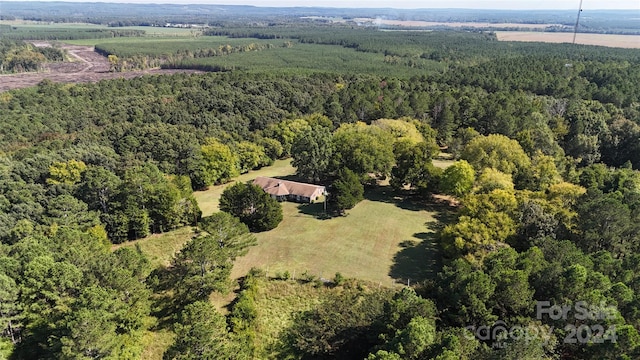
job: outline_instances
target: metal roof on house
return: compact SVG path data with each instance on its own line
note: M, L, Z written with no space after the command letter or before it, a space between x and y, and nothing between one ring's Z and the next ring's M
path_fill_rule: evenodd
M252 183L259 186L266 192L275 196L284 196L291 195L309 198L314 198L325 193L326 190L324 186L316 185L266 177L257 177Z

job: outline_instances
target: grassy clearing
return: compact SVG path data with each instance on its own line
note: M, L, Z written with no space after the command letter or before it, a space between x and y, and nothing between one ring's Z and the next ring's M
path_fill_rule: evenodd
M427 203L410 201L392 191L389 186L382 186L366 192L366 198L345 216L322 220L323 204L307 204L283 203L284 220L275 230L257 234L258 245L250 249L247 255L236 260L232 273L234 279L244 276L253 267L263 268L269 277L287 271L297 279L305 272L331 280L337 271L347 277L368 280L374 284L389 287L410 279L412 283L433 276L440 266L438 253L433 236L433 229L448 213L446 207ZM316 288L311 284L299 284L293 281L270 281L262 280L256 297L257 319L256 344L259 358L278 358L277 344L283 330L291 325L295 313L310 309L321 302L323 294L334 289L322 287ZM114 248L138 245L155 266L167 266L172 257L193 234L192 228L187 227L167 233L155 235L136 241L114 246ZM175 334L166 328L145 332L143 359L161 359L164 352L174 341ZM235 181L247 181L259 176L287 176L295 172L289 160L282 160L269 167L241 175ZM194 194L206 216L218 210L218 199L227 184ZM209 299L222 314L226 313L226 306L233 301L234 293L224 295L215 293Z
M437 167L443 169L445 169L450 166L455 162L454 160L444 159L433 159L432 162L436 168Z
M297 278L305 271L320 277L331 278L339 271L345 276L367 280L389 286L397 282L415 281L427 278L437 272L439 264L437 248L434 242L433 228L447 215L447 207L421 202L413 202L395 194L387 185L367 192L365 200L360 203L345 216L322 220L323 203L305 205L287 202L283 203L284 220L275 230L256 234L259 244L251 248L246 256L237 259L231 277L238 278L244 275L253 267L263 268L271 276L288 271ZM183 228L168 233L155 235L114 247L139 245L155 266L169 264L171 258L193 234L192 228ZM230 183L213 187L206 191L196 192L195 196L205 217L218 211L219 196ZM287 176L295 172L289 160L279 160L272 166L241 175L234 181L247 181L259 176ZM444 166L449 162L445 160L438 166Z
M141 356L142 359L151 360L162 360L164 352L172 345L175 340L176 334L167 329L159 329L161 330L147 331L144 333L142 341L144 349Z
M193 228L189 227L184 227L176 230L160 234L154 234L142 239L119 244L113 246L111 250L115 250L121 247L131 247L140 246L141 250L149 259L154 267L161 266L168 266L174 254L182 248L185 242L191 238L194 233ZM285 160L278 160L271 166L258 170L243 174L229 183L212 187L205 191L195 192L194 195L200 206L203 212L203 216L208 216L218 211L219 198L225 188L239 181L248 181L260 176L266 176L270 177L285 176L293 174L295 170L291 165L291 159Z
M232 185L236 182L245 182L254 179L259 176L276 177L291 175L295 172L295 168L291 166L291 159L285 160L278 160L271 166L260 169L261 170L251 171L236 178L231 182L226 184L210 187L208 190L204 191L195 192L194 195L203 213L203 216L208 216L219 210L219 198L226 187Z
M319 277L332 278L337 271L348 277L362 279L388 286L400 282L423 280L433 275L438 269L438 255L431 224L437 223L441 209L435 207L429 208L426 204L410 202L394 195L389 187L381 187L366 194L366 199L360 203L345 216L323 220L318 217L322 214L323 204L302 205L288 202L283 203L284 220L276 229L257 234L258 245L250 249L247 255L236 260L231 277L239 277L247 273L252 266L267 270L269 277L287 271L298 277L305 271Z
M141 250L149 259L153 267L164 266L168 266L174 254L180 250L186 241L192 237L194 233L192 227L184 227L173 231L160 234L154 234L145 238L112 246L112 251L122 247L132 247L139 246Z

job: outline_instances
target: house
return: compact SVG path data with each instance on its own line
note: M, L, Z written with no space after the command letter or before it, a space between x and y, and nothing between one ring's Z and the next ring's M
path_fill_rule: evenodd
M266 177L257 177L253 182L254 185L258 185L266 192L279 201L283 201L287 200L304 203L312 203L318 200L320 200L321 196L326 195L326 188L322 186Z

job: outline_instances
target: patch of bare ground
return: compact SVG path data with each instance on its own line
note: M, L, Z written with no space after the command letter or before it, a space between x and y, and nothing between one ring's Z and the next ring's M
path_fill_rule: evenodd
M60 47L65 50L74 61L54 63L46 64L43 71L37 72L14 74L0 75L0 92L33 86L45 79L60 83L80 83L95 82L106 79L110 79L123 78L128 79L146 75L172 74L175 73L202 73L199 71L193 70L171 69L150 69L138 71L118 72L119 73L109 72L109 62L105 57L95 52L93 47L89 46L70 45L64 44ZM38 42L35 46L48 46L49 44L45 42Z
M573 43L573 33L545 32L508 31L507 31L495 31L499 41L543 42L550 43ZM624 35L602 34L594 34L578 33L576 36L576 43L586 45L596 45L609 47L628 48L640 48L640 35Z
M456 198L452 196L448 195L440 194L432 194L431 197L432 201L436 204L441 204L446 205L452 207L459 207L460 205L460 201Z

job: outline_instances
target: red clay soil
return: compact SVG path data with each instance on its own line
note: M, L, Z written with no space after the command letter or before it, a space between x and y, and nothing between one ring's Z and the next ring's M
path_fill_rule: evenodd
M45 79L61 83L73 83L96 82L105 79L125 78L128 79L145 75L151 75L181 73L200 73L202 72L193 70L153 69L138 71L119 72L117 73L109 72L109 63L106 57L94 52L94 47L88 46L69 45L65 44L60 47L66 50L70 57L76 60L72 62L49 63L45 65L44 71L16 74L0 75L0 92L33 86ZM36 42L35 46L50 46L45 42Z

